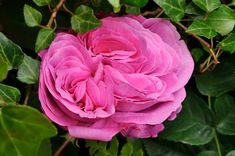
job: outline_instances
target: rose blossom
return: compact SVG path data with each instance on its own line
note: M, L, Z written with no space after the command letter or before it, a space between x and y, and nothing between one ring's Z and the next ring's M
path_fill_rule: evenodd
M173 25L169 21L161 19L146 19L140 16L136 17L129 17L109 17L102 19L102 26L85 34L76 36L66 33L59 33L48 49L41 52L42 61L40 72L40 77L39 96L42 107L45 113L51 120L67 129L71 136L79 138L100 140L107 141L111 140L114 135L120 132L125 136L139 138L156 137L160 131L164 129L163 122L168 119L174 119L177 113L181 108L181 104L186 95L184 87L192 73L194 65L191 55L186 46L184 41L180 40L180 36Z

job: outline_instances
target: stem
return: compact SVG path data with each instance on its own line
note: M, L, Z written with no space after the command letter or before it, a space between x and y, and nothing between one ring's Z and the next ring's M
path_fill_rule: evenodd
M60 154L63 150L70 142L73 138L70 136L68 136L66 140L64 142L56 151L54 155L55 156L59 156Z
M31 93L31 86L28 86L28 90L27 88L26 94L23 105L27 105L28 103L29 97Z
M164 12L164 10L162 8L161 10L156 16L157 18L161 16Z
M211 96L208 96L208 106L210 110L212 109L211 104Z
M69 10L66 6L67 5L63 4L63 9L67 12L73 16L75 14Z
M203 39L195 34L190 32L186 32L188 34L192 36L205 46L209 49L209 52L211 56L212 56L214 60L214 64L216 64L220 63L215 55L214 51L213 50L211 45ZM187 30L187 27L186 27L182 24L179 22L176 24L179 25L185 32Z
M213 128L214 134L214 138L217 150L218 154L218 156L222 156L220 145L219 141L215 128ZM211 96L208 96L208 107L211 111L212 109Z
M65 2L67 0L60 0L59 2L53 10L50 18L46 26L51 28L52 25L54 20L55 20L58 12Z
M214 130L213 128L214 132L214 137L217 150L219 156L222 156L222 154L219 141L215 128Z

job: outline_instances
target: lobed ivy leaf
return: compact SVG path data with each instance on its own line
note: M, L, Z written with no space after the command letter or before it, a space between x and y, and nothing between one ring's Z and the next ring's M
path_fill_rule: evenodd
M39 6L44 6L50 4L51 0L33 0L34 3Z
M232 9L224 5L221 5L219 8L213 11L208 14L207 23L209 26L217 32L224 36L225 35L226 35L232 31L234 27L235 23L235 14Z
M160 135L160 137L169 140L181 142L186 144L195 145L202 145L206 144L211 141L214 135L214 133L213 129L210 125L211 119L211 113L206 104L203 100L194 94L190 92L188 92L185 101L183 102L183 106L182 110L178 116L174 121L170 121L166 123L165 128L165 129Z
M144 7L148 2L148 0L121 0L121 2L131 5L139 7Z
M9 156L32 156L36 155L38 151L42 141L46 139L56 135L57 131L55 127L37 110L31 107L23 106L7 106L0 109L0 145L1 143L0 150L0 155Z
M17 79L22 82L28 84L35 84L37 83L39 78L39 74L40 62L37 60L33 59L30 57L26 55L25 55L22 63L19 67L19 69L17 73Z
M21 94L19 90L17 88L10 86L2 84L0 84L0 106L13 105L15 105L19 102Z
M80 5L76 10L76 14L72 16L71 21L71 23L72 29L79 33L84 33L96 28L100 26L101 24L101 23L95 16L93 10L89 7L84 5Z
M220 61L221 61L221 63L217 65L213 71L205 72L207 73L199 74L195 75L196 83L198 89L201 94L208 96L219 96L229 91L231 91L235 89L235 80L234 82L235 76L235 64L234 59L235 61L235 55L233 54L231 55L227 55L223 57Z
M8 70L11 70L13 68L17 68L21 63L23 59L24 54L20 47L7 38L1 31L0 34L0 58L1 62L7 64L8 68Z
M113 7L113 9L115 13L119 12L121 8L120 1L121 0L108 0L108 1Z
M185 13L193 15L203 15L204 14L203 10L202 10L196 6L193 2L191 2L186 6Z
M40 25L40 24L42 20L42 14L38 11L32 7L26 4L25 3L23 11L24 15L24 19L27 26L32 27L34 27Z
M168 15L173 21L177 22L183 18L185 14L186 2L185 0L154 0L154 2L164 9L164 10L167 16Z
M38 52L43 49L47 48L51 43L53 40L55 36L55 32L54 29L44 28L42 28L39 32L36 40L35 47L35 51Z
M226 37L226 38L219 43L219 47L220 46L222 50L230 52L231 54L235 52L235 33L231 33L230 35Z
M205 21L197 19L196 18L193 22L188 28L186 32L191 32L200 36L206 37L206 38L210 39L216 36L218 34L209 26L208 25Z
M220 0L192 0L194 4L195 4L203 10L207 12L210 12L214 10L220 6L221 4Z
M218 120L218 122L216 126L217 131L221 133L221 134L228 135L235 135L235 113L234 115L235 109L235 102L232 96L226 94L216 98L214 107L215 107L216 116Z

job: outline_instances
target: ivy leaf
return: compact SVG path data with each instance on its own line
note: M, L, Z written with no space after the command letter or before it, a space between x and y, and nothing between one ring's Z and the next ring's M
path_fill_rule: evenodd
M37 60L33 59L30 57L26 55L25 55L22 63L19 67L19 69L17 73L17 79L27 84L36 84L38 82L39 74L40 62Z
M109 146L108 150L109 152L112 156L117 156L118 152L119 143L116 137L114 137L110 143Z
M127 143L122 147L120 156L132 156L133 150L133 146L129 143Z
M194 4L196 4L198 7L207 12L210 12L214 10L220 6L221 4L220 0L193 0Z
M232 96L226 94L216 98L216 99L214 107L215 107L216 116L218 119L219 120L217 125L216 127L217 131L221 133L221 134L228 135L235 135L235 113L234 115L235 109L235 102Z
M148 2L148 0L122 0L122 2L127 4L139 7L144 7Z
M159 5L159 6L163 8L167 16L168 15L173 21L177 22L183 18L185 14L185 10L186 4L185 0L155 0L153 1Z
M174 121L170 121L166 123L165 129L160 135L160 137L169 140L181 142L186 144L195 145L201 145L206 144L211 141L214 135L214 133L213 128L209 125L211 121L211 113L207 107L206 103L201 99L199 97L192 93L188 92L187 96L184 102L183 103L183 107L181 112L178 116Z
M55 36L55 31L52 29L42 28L39 32L37 38L35 46L35 51L38 52L43 49L47 48L51 43L53 40Z
M177 147L176 149L173 145L169 146L163 145L159 143L155 140L151 139L146 139L144 140L143 141L144 145L147 152L149 156L188 156L188 155L184 153L186 152L180 151Z
M50 139L46 139L42 141L41 144L37 153L37 156L52 156L51 144Z
M44 6L50 4L51 0L33 0L34 3L39 6Z
M219 96L229 91L231 91L235 89L235 80L234 82L235 76L235 72L234 74L235 68L235 64L234 59L235 61L235 57L234 53L233 55L229 54L231 55L224 55L224 57L220 59L221 63L217 65L215 69L212 71L201 74L199 74L195 75L196 80L196 84L198 89L201 94L208 96Z
M231 33L231 34L224 39L224 40L219 43L219 47L220 46L222 50L227 51L231 53L234 53L235 51L235 33Z
M208 25L205 21L201 20L194 20L193 22L188 28L186 32L191 32L200 36L206 37L206 38L210 39L216 36L218 34L209 26Z
M207 22L209 26L217 32L224 36L225 35L226 35L232 31L234 27L235 23L235 14L232 9L224 5L220 5L222 6L212 12L208 14Z
M136 16L140 14L141 12L139 7L131 6L127 6L125 12L126 10L126 13L134 15L136 15Z
M17 88L2 84L0 84L0 106L11 105L15 105L19 102L21 94L20 92Z
M76 10L76 15L73 15L71 19L71 23L72 29L79 33L83 33L87 32L100 26L101 24L101 23L95 16L93 10L89 7L84 5L80 5Z
M13 68L17 68L21 63L23 59L24 54L23 53L20 47L11 41L1 32L0 33L0 60L6 63L8 67L8 70L11 70Z
M120 1L121 0L108 0L108 1L113 7L113 9L115 13L119 12L121 8Z
M36 155L41 143L44 139L49 138L56 135L57 131L55 127L37 110L31 107L21 106L7 106L0 109L0 139L1 137L0 144L1 144L0 149L0 155L11 156L31 156ZM5 154L7 150L7 155Z
M226 156L235 156L235 150L232 151L226 154Z
M203 15L204 13L201 9L196 6L193 2L191 2L186 6L185 13L193 15Z
M0 57L0 82L4 80L7 76L8 72L8 66Z
M218 156L217 152L213 151L204 151L200 153L195 156Z
M199 48L195 48L191 50L191 53L195 61L198 62L203 55L203 50Z
M23 10L24 15L24 19L27 26L32 27L34 27L40 25L42 18L42 14L38 11L32 7L26 4L24 6L24 12Z

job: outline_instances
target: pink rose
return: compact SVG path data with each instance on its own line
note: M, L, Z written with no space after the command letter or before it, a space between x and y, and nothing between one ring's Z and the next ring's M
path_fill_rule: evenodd
M71 136L79 138L100 140L107 141L111 140L114 135L120 132L125 136L139 138L156 137L160 131L164 129L163 122L168 119L174 119L177 113L181 108L181 104L186 95L184 87L192 74L194 63L184 41L180 40L180 36L173 25L169 21L161 19L146 19L143 17L129 17L110 17L102 19L103 25L96 29L85 34L76 36L66 33L59 33L48 49L40 53L42 60L40 74L39 96L42 107L45 113L51 120L67 129Z

